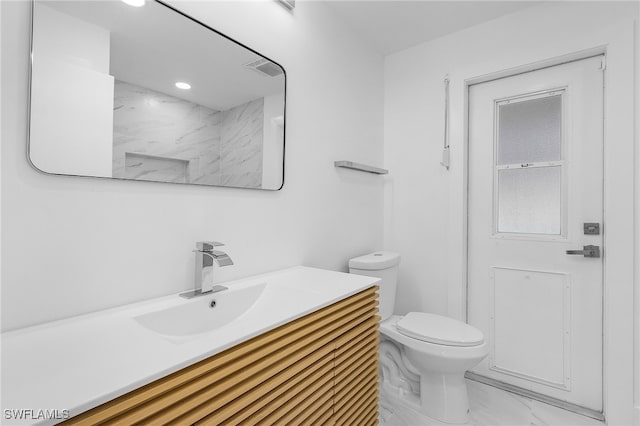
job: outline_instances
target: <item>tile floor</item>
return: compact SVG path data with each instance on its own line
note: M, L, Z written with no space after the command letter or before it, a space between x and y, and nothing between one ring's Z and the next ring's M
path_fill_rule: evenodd
M602 422L536 401L476 382L467 380L470 409L470 424L476 426L604 426ZM436 421L408 408L391 403L391 399L381 391L380 414L379 426L446 426L446 424Z

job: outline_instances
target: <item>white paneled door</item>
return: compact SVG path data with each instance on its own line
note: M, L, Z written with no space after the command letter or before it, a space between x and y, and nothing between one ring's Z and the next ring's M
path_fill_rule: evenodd
M603 108L604 56L599 56L469 86L468 294L468 322L483 331L490 344L490 355L472 372L498 381L596 411L602 411L602 371L603 217Z

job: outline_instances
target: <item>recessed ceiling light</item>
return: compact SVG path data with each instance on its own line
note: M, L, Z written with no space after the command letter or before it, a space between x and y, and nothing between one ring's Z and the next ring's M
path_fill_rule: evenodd
M137 7L141 7L145 5L145 1L147 0L121 0L125 3L131 6Z
M180 89L187 90L191 88L191 85L185 82L177 82L176 81L175 86Z

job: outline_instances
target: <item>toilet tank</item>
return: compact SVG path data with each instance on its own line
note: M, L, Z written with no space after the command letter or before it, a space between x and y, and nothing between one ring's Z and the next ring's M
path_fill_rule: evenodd
M355 274L371 276L380 278L381 282L378 284L380 288L379 293L379 313L383 321L393 314L395 302L397 282L398 266L400 262L400 255L396 253L384 251L379 251L349 260L349 272Z

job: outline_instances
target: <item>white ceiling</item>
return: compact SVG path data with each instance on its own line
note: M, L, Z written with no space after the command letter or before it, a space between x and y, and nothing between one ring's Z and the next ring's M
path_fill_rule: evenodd
M463 1L451 0L445 1L417 0L325 0L331 9L364 38L370 41L379 52L385 55L397 52L416 45L523 9L540 3L540 1Z

